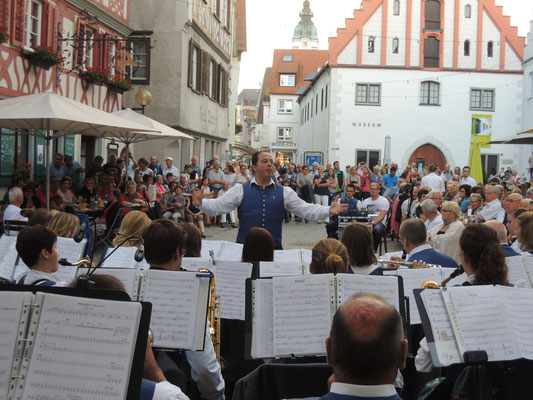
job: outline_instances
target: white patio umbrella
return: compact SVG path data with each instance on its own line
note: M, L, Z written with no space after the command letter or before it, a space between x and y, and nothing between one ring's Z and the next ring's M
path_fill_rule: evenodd
M128 108L114 112L112 114L134 122L144 126L149 129L153 129L158 131L161 133L156 134L140 132L130 132L119 135L114 135L112 137L126 145L126 154L129 154L129 144L158 139L186 139L195 140L195 138L176 129L170 127L144 115L134 111ZM128 168L128 160L125 160L126 164L126 168Z
M44 138L46 142L45 151L47 198L47 205L49 205L49 186L50 182L48 156L50 149L50 141L54 138L71 134L84 134L93 136L104 137L108 135L123 135L129 132L144 132L144 134L158 134L157 129L152 129L112 114L75 101L49 91L41 93L17 97L0 101L0 127L11 129L21 129L36 130L31 134Z

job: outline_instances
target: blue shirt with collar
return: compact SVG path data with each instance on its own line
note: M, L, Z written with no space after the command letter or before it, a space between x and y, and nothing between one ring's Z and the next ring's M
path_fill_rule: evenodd
M433 249L429 244L424 244L426 245L418 246L421 248L416 252L417 248L413 249L409 254L407 261L422 261L431 264L439 265L446 268L457 268L458 265L454 259L448 256Z
M382 177L382 181L385 187L388 188L393 187L397 185L399 179L397 175L392 176L389 174L391 173L387 174Z
M513 249L510 245L506 243L502 243L502 247L505 253L505 257L510 257L519 256L520 254Z
M350 199L346 197L342 197L339 202L339 203L344 204L348 204L348 206L347 210L357 210L358 199L352 198Z

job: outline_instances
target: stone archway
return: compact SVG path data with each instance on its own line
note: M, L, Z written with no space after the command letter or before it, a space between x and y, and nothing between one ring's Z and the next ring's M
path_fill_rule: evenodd
M419 164L416 160L423 160L423 165L428 166L433 163L438 165L439 168L443 169L446 163L446 159L442 152L438 148L433 145L427 143L417 148L409 158L409 164L414 163Z

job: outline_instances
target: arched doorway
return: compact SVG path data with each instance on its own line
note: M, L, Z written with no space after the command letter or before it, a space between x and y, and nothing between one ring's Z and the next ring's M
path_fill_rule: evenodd
M426 143L415 150L411 155L409 159L409 164L415 163L419 167L429 166L429 165L434 163L438 165L442 170L446 163L446 159L440 150L436 147L430 144Z

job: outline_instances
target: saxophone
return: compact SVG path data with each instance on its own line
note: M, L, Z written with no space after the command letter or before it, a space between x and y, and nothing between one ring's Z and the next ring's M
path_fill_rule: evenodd
M210 324L210 334L217 360L222 368L224 367L224 361L220 354L221 342L221 302L220 295L216 295L216 278L210 270L202 267L199 271L213 275L210 283L208 313L208 320Z

